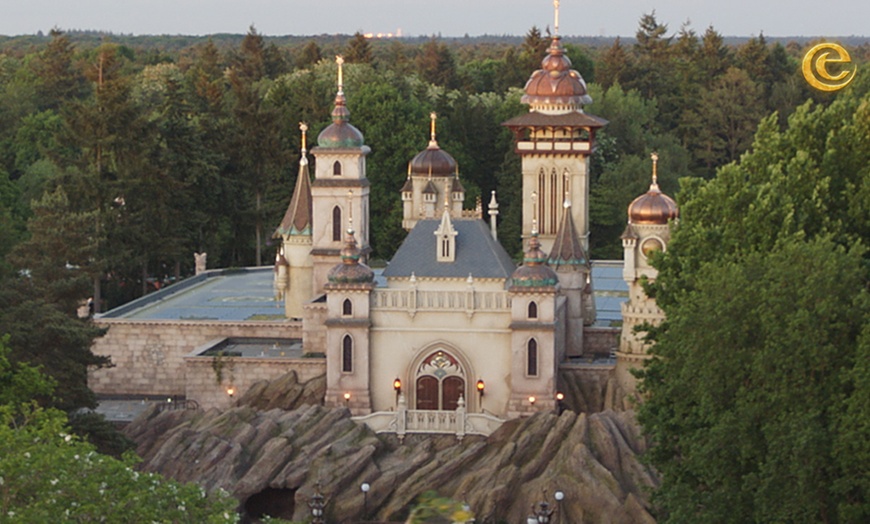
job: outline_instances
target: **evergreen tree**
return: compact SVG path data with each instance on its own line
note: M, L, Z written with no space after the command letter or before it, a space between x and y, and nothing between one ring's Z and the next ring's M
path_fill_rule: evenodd
M367 38L360 32L356 32L346 46L344 54L344 58L347 63L371 63L373 58L370 44Z

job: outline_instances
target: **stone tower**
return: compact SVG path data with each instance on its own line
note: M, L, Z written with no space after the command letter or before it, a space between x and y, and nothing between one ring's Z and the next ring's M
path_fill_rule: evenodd
M315 294L322 290L329 270L339 263L343 239L343 232L351 217L356 221L361 257L364 262L370 250L369 239L369 197L370 185L366 175L366 156L371 150L365 145L362 133L349 122L350 115L343 90L343 60L340 56L336 59L338 66L338 88L332 113L332 123L321 132L317 140L318 145L311 151L315 158L315 179L312 184L313 227L312 232L312 255L314 266L313 290Z
M306 152L307 124L299 124L302 135L302 145L299 172L291 201L285 214L273 237L283 239L276 258L276 287L278 298L283 298L285 303L285 313L288 318L303 318L303 303L312 297L313 263L311 254L312 244L312 192Z
M631 369L642 367L644 360L648 359L648 345L643 339L646 333L635 329L643 324L658 325L665 317L653 298L647 297L642 284L643 277L653 282L657 276L657 271L648 261L653 252L666 250L671 231L671 222L678 218L679 212L674 200L662 193L657 184L657 155L653 153L652 183L647 193L636 198L628 207L628 224L622 238L624 250L624 263L623 276L629 287L629 300L622 304L623 325L617 357L616 378L623 391L629 394L636 393L636 379L631 373Z
M552 248L560 223L563 196L567 194L569 200L574 203L571 212L583 248L588 251L589 222L588 217L589 179L589 157L593 152L595 131L607 124L606 120L584 113L583 106L592 102L581 74L573 69L571 61L566 55L558 33L558 2L556 2L555 30L553 40L539 70L534 71L525 86L522 102L529 105L529 113L507 120L503 125L511 129L515 136L515 151L522 158L523 238L530 238L533 219L537 221L542 248L547 252ZM534 209L531 196L535 192L538 196L538 207Z

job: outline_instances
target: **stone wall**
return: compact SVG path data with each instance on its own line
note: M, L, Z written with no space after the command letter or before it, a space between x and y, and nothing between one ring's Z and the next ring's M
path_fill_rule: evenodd
M110 356L114 367L89 371L89 385L96 394L106 396L134 396L143 395L180 396L186 394L186 383L184 358L201 345L227 337L302 338L301 322L267 322L261 321L231 322L175 321L139 321L116 319L98 319L95 324L108 328L107 334L96 340L92 349L95 354Z
M264 380L275 380L292 370L296 372L299 382L303 383L313 378L324 375L326 371L325 358L303 358L299 359L248 357L247 358L225 357L221 359L221 370L222 380L218 383L213 357L188 356L184 358L186 389L186 398L196 400L202 409L219 408L227 408L256 382ZM228 388L232 388L234 393L231 398L227 392Z
M584 328L584 345L583 356L608 355L618 350L621 328L619 327L587 327Z

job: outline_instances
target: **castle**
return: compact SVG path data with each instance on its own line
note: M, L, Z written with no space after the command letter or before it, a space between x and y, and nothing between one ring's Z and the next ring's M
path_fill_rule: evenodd
M331 123L316 138L314 178L309 171L305 126L297 181L288 209L274 235L282 241L275 261L273 284L284 306L282 318L269 315L221 322L213 318L181 317L159 330L159 315L134 326L118 319L144 309L166 308L188 291L144 299L97 319L111 330L95 347L95 353L109 354L118 367L91 373L91 386L100 394L181 394L209 405L224 385L223 360L216 364L214 348L250 344L260 338L258 360L232 357L229 396L254 380L292 369L305 379L326 372L326 405L343 406L378 430L404 425L394 414L460 413L478 416L467 427L483 434L503 420L557 407L560 364L590 353L588 336L596 316L591 263L587 256L589 233L589 158L595 147L595 132L608 123L582 110L590 101L583 78L572 66L558 35L558 28L539 70L532 73L522 98L530 111L502 123L515 135L515 151L522 159L522 233L526 251L518 268L498 241L496 194L487 205L488 224L480 201L474 210L463 209L465 194L456 160L437 144L436 116L432 114L429 145L409 162L406 182L400 190L407 236L385 269L376 272L365 264L370 251L369 182L366 176L366 155L370 152L362 132L352 125L343 90L341 57L337 61L337 89ZM646 346L634 327L661 321L662 313L640 285L642 278L656 278L647 258L652 251L667 249L672 221L679 215L675 203L657 188L654 156L651 189L629 205L624 245L623 277L629 288L629 299L622 307L622 324L613 377L628 396L636 389L630 370L647 358Z

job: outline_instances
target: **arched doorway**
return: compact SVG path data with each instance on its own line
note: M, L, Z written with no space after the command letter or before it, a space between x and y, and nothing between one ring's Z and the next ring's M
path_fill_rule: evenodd
M457 409L459 398L466 396L465 388L466 384L465 373L462 366L455 357L443 350L437 350L426 356L416 370L416 397L415 405L418 410L436 410L451 411Z

